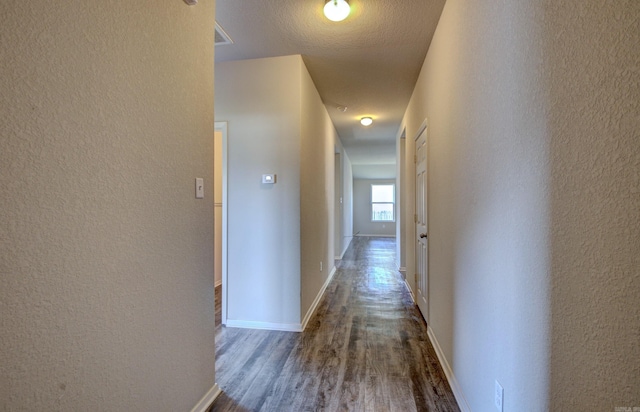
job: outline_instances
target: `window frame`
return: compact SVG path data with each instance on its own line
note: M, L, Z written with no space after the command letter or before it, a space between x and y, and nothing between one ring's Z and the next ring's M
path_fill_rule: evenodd
M370 210L370 221L373 223L396 223L396 204L395 197L396 199L395 183L371 183L370 186L369 200ZM374 202L373 197L374 186L392 186L392 202ZM392 207L392 219L388 220L378 220L374 218L374 205L389 205L389 203Z

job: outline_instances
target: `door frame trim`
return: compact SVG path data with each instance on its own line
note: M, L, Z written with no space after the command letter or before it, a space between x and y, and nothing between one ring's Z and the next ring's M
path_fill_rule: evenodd
M414 142L418 139L422 132L427 128L428 124L428 120L429 119L425 118L418 129L414 136Z
M228 209L227 182L228 160L227 156L228 152L228 122L224 121L216 121L214 124L214 131L221 131L222 137L222 223L222 272L221 315L221 323L226 325L227 321L227 307L228 303L227 296L228 275L227 262L228 253L227 246L228 224L228 217L227 219Z

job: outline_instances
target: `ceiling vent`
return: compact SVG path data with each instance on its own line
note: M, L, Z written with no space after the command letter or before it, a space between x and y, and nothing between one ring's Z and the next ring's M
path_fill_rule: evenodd
M216 22L215 27L215 46L233 44L233 42L226 32L224 31L220 25Z

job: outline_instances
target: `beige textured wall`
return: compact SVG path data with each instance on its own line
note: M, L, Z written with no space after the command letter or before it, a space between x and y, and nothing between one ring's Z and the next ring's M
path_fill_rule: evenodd
M549 131L553 137L551 148L551 249L553 281L551 296L552 329L550 394L552 410L612 410L617 406L640 407L640 61L640 2L634 0L572 1L545 2L545 61L547 82L549 87Z
M114 1L92 2L34 0L27 2L1 2L0 11L0 315L0 410L182 411L191 409L214 384L213 217L212 187L213 167L213 55L214 1L204 1L192 8L179 1ZM206 200L194 199L194 177L206 179Z
M494 380L498 380L505 389L505 411L546 411L548 404L549 371L547 345L549 337L548 285L550 281L548 250L548 155L549 139L545 125L545 85L540 80L539 50L534 46L544 38L534 22L538 12L530 2L478 2L450 0L446 4L405 118L407 159L413 159L414 139L422 122L428 117L429 172L429 323L471 411L493 411ZM407 279L412 284L414 231L412 219L407 219ZM407 188L414 185L413 161L406 163ZM413 216L413 197L405 198L409 217Z
M322 287L334 265L334 199L335 195L334 184L334 157L336 144L341 148L341 144L324 105L302 60L300 57L301 83L301 108L302 112L300 160L301 254L301 316L304 318ZM322 261L322 270L319 269Z
M404 120L407 128L407 159L413 156L413 136L426 115L429 120L430 324L471 410L492 410L494 379L499 381L505 389L505 411L554 411L613 410L615 406L640 406L640 287L640 224L639 171L640 163L638 65L640 3L633 1L599 1L479 3L462 0L448 0ZM413 245L413 229L407 221L407 245ZM408 185L412 185L413 165L406 165ZM407 267L414 265L409 248Z

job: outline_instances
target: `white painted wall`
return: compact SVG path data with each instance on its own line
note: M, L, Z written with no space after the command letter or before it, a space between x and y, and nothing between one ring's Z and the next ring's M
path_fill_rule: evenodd
M217 63L215 85L216 121L228 121L227 177L228 183L228 277L227 283L228 309L227 316L229 321L258 322L281 325L298 325L300 321L300 194L301 63L300 55L284 57ZM277 174L277 183L273 185L261 184L261 175L268 173Z
M493 389L496 378L505 389L505 411L610 410L617 406L640 406L640 349L637 332L640 328L640 305L630 304L640 299L640 248L639 193L640 141L637 136L639 87L637 65L639 3L631 1L594 1L481 3L463 0L448 0L405 117L407 160L413 157L415 132L427 115L429 120L429 224L430 326L471 410L493 410ZM413 274L413 223L406 221L407 264ZM406 162L407 187L413 187L413 164ZM408 217L413 214L412 191L404 199Z
M67 0L4 2L0 5L0 117L0 367L0 411L46 410L188 411L214 384L213 200L213 58L214 0L190 7L179 1L96 2L89 5ZM205 200L194 199L194 178L205 178Z
M395 179L354 179L353 183L354 209L353 207L354 227L354 233L360 236L384 236L395 237L396 233L396 222L371 222L371 184L395 184Z

